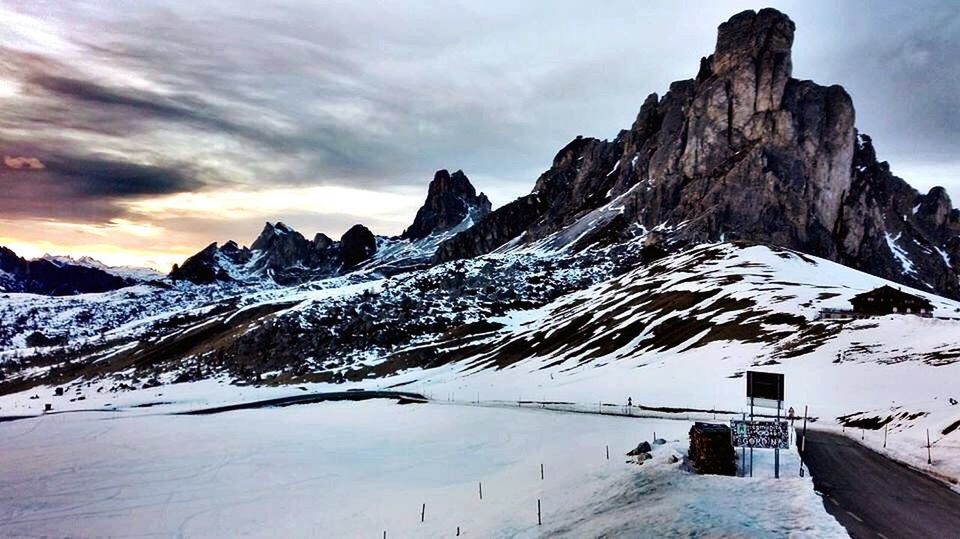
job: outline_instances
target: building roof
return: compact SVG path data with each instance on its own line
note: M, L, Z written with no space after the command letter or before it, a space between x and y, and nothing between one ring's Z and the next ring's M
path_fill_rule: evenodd
M873 290L856 295L851 299L856 300L864 299L870 297L887 297L897 299L903 301L909 301L921 303L927 307L932 308L931 302L926 298L912 294L909 294L901 290L887 285L885 285Z

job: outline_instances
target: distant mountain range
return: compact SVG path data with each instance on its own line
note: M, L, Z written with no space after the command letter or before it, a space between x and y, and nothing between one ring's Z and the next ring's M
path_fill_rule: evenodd
M109 267L89 257L77 259L47 255L39 259L29 260L20 257L8 248L0 247L0 292L18 292L58 296L109 291L141 283L162 280L164 275L146 268Z
M379 237L361 224L354 225L338 241L318 232L311 241L282 222L266 223L258 238L247 248L230 241L221 246L213 243L172 270L169 276L175 280L187 280L197 284L228 281L252 283L267 281L282 285L292 285L360 270L378 269L381 275L422 266L430 261L439 242L467 229L490 213L491 203L483 193L478 194L466 175L459 170L451 174L446 170L438 170L429 185L427 197L411 225L398 237Z

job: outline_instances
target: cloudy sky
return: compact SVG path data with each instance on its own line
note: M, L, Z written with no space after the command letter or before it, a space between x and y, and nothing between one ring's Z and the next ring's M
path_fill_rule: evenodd
M252 242L265 220L283 220L310 236L319 231L335 237L359 221L381 234L397 234L410 222L436 168L462 169L498 206L526 192L560 147L578 134L609 138L631 124L645 96L696 74L700 57L712 52L717 25L742 9L763 7L749 2L604 2L592 8L582 1L524 1L428 2L341 0L297 1L0 1L0 243L24 255L89 254L115 264L147 264L163 270L212 241ZM793 76L844 85L854 98L859 129L872 135L880 156L919 190L944 184L956 202L960 193L960 2L767 2L789 14L797 24Z

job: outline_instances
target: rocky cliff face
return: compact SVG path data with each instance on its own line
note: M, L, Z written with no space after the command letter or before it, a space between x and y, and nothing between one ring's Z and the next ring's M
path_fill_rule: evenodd
M424 238L434 233L449 230L461 224L469 217L475 221L481 219L491 212L491 203L483 193L477 194L476 190L462 171L458 170L451 175L447 170L438 170L428 188L428 194L424 205L420 208L412 225L403 232L401 239L418 240Z
M720 26L715 53L702 59L697 78L673 83L663 98L651 93L644 103L633 126L610 141L579 137L558 153L551 168L538 179L532 194L497 209L471 229L441 245L435 261L470 257L490 251L512 241L527 243L554 236L589 216L592 226L576 236L580 245L657 231L670 246L738 239L784 246L841 262L885 278L960 298L958 230L959 213L941 188L922 195L891 174L886 163L878 163L868 136L857 135L853 103L843 88L792 79L791 49L796 27L786 15L772 9L739 13Z

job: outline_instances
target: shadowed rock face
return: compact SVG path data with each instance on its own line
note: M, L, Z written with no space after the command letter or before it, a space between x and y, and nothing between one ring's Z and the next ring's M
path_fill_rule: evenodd
M264 269L281 270L298 265L309 265L314 263L317 257L314 251L314 244L309 241L301 234L281 222L275 224L267 223L261 233L251 246L251 250L263 253L256 261L256 269Z
M375 253L377 248L376 239L372 232L362 225L358 224L352 227L341 237L340 244L340 259L344 267L353 267L368 259Z
M420 208L412 225L403 232L401 238L415 240L424 238L435 232L442 232L455 227L461 223L469 216L477 221L490 213L491 203L483 193L478 194L466 175L460 169L451 175L447 170L439 170L430 184L424 205Z
M578 240L578 246L610 237L627 237L661 227L671 245L740 239L785 246L841 262L882 277L960 298L960 215L941 188L922 196L877 161L869 137L857 135L853 103L844 88L793 79L791 54L795 25L786 15L772 9L739 13L719 27L716 50L702 61L696 79L674 82L662 98L653 93L644 101L634 125L611 142L579 137L557 153L552 166L538 178L533 193L498 209L469 230L444 243L436 253L437 262L486 253L510 241L532 242L550 236L607 205L617 208L617 219L602 220Z
M186 280L198 284L206 284L221 281L229 281L233 279L225 266L228 263L235 266L246 264L251 259L251 251L245 247L241 248L233 241L229 241L220 247L215 241L194 255L185 260L182 265L174 264L169 276L172 280Z

